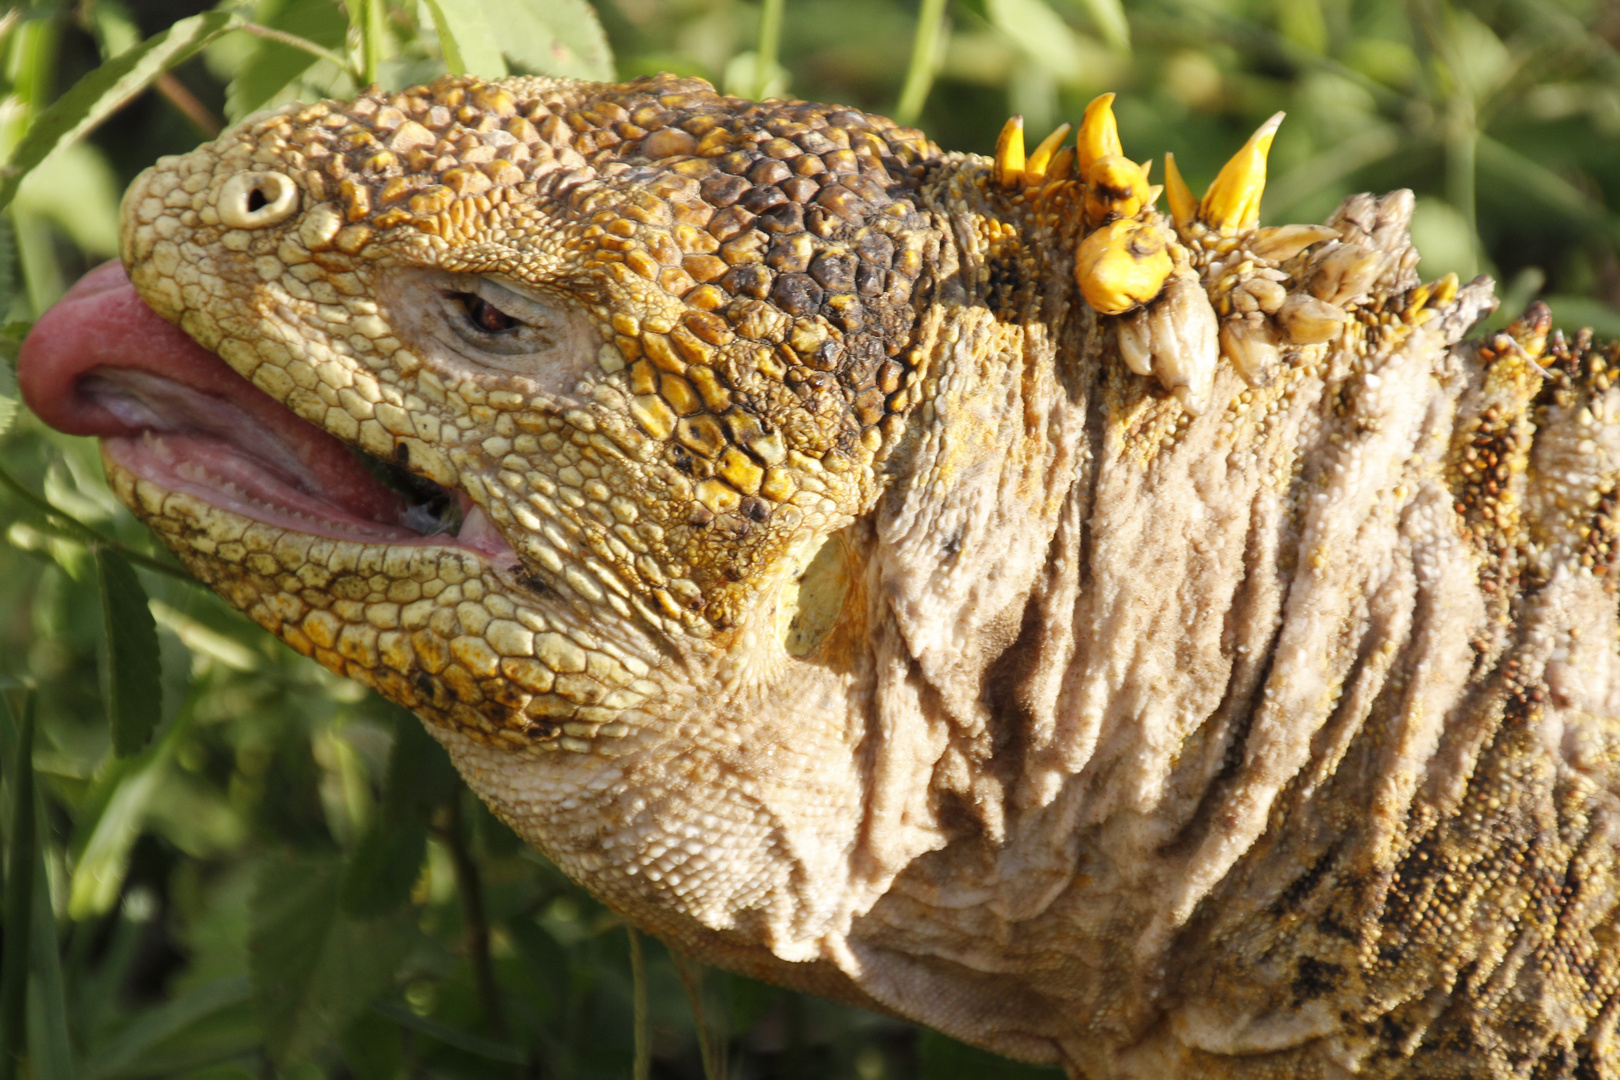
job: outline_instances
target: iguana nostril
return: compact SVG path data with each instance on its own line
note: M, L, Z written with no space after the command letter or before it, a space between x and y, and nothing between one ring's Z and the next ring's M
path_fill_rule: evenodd
M263 228L284 220L298 209L298 189L290 178L280 172L250 172L231 177L218 190L217 207L221 222L229 227L247 229Z

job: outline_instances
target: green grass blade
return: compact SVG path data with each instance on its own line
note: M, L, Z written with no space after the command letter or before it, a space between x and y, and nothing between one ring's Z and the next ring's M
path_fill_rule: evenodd
M33 761L34 714L32 693L23 693L20 710L11 709L12 695L2 695L17 735L15 742L17 749L11 773L11 832L3 894L3 907L0 911L8 946L0 956L0 1080L15 1080L19 1060L26 1052L26 1010L30 955L25 943L30 940L34 893L34 877L38 860Z
M122 889L133 847L140 834L148 806L164 774L168 754L148 754L118 770L119 779L75 863L69 890L68 912L77 921L101 915L112 909Z
M367 87L376 83L383 56L383 48L386 31L384 10L382 0L362 0L359 6L362 17L359 26L361 37L362 66L360 82Z
M381 20L377 0L344 0L350 27L358 36L359 54L359 64L355 70L358 82L363 86L368 86L375 82L377 69L381 56L381 43L379 39Z
M41 835L37 849L32 920L33 932L29 941L32 973L30 984L30 1080L74 1080L76 1073L68 1025L66 997L62 978L60 948L44 860L46 836Z
M146 594L128 560L114 550L97 549L95 559L103 609L106 655L103 673L105 704L111 725L115 753L124 758L143 749L162 718L161 662L155 623L147 604Z
M184 19L90 72L36 118L0 173L0 210L10 204L23 177L45 160L54 150L84 135L144 90L161 73L184 61L213 39L242 23L236 15L215 11Z
M910 58L895 117L902 124L913 124L917 122L934 80L941 54L941 40L944 34L945 0L922 0Z
M1475 148L1478 169L1487 182L1499 193L1506 188L1523 200L1524 205L1537 207L1540 212L1558 216L1604 235L1611 243L1620 244L1620 216L1610 213L1602 204L1558 174L1525 154L1489 136L1479 136Z

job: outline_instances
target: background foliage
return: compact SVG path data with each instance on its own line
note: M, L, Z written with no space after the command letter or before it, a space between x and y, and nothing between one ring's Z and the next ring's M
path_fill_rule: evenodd
M832 99L918 121L944 147L987 152L1008 113L1022 112L1035 138L1113 88L1128 154L1173 152L1196 188L1271 111L1291 112L1273 151L1265 220L1318 220L1349 192L1411 186L1421 195L1415 230L1426 274L1490 272L1506 285L1505 315L1541 294L1561 319L1620 335L1620 79L1620 5L1588 0L948 0L598 0L594 14L583 0L231 0L33 0L0 12L0 253L0 806L0 1079L328 1077L1027 1077L1053 1074L996 1060L910 1026L688 965L634 934L529 850L464 792L415 720L292 654L185 579L105 491L94 445L48 432L16 406L11 360L28 323L88 267L115 254L118 193L138 169L266 103L426 80L445 68L626 77L663 70L700 75L733 92Z

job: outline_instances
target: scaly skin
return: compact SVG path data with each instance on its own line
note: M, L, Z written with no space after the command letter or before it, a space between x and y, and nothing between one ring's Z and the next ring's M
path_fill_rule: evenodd
M1459 342L1492 302L1488 282L1419 286L1405 229L1411 196L1351 199L1326 230L1255 231L1266 129L1199 204L1171 174L1167 219L1092 119L1074 156L1026 158L1011 129L997 162L941 153L916 133L846 109L717 97L704 83L663 78L612 86L546 80L462 81L267 114L143 175L125 200L124 261L145 300L281 403L339 437L471 497L513 552L323 539L260 523L109 466L115 488L201 578L297 650L419 712L476 791L518 831L620 912L697 957L796 987L893 1011L1011 1056L1063 1064L1075 1077L1606 1076L1620 1070L1615 1030L1617 644L1612 505L1620 452L1616 351L1552 335L1537 311L1487 342ZM472 340L442 293L471 293L484 278L525 294L506 353Z

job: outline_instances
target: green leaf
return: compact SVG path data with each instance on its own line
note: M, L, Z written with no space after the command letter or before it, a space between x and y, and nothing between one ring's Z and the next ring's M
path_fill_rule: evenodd
M356 920L343 913L338 899L344 870L336 858L310 858L299 861L270 863L261 870L251 906L250 969L254 1004L270 1054L282 1066L300 1061L345 1030L373 999L389 989L399 966L415 940L411 919L405 914L374 920Z
M940 40L945 36L945 0L922 0L912 46L912 51L895 115L902 124L914 124L918 119L941 60Z
M471 73L487 77L498 77L507 74L507 68L489 24L479 3L465 0L423 0L436 29L447 69L453 74Z
M1128 56L1131 50L1130 29L1121 0L1075 0L1088 14L1100 37L1115 51Z
M1071 81L1081 74L1082 55L1072 30L1043 0L987 0L986 9L991 22L1016 46L1048 74L1062 81Z
M787 93L790 72L783 66L773 61L768 69L762 72L760 54L752 49L735 53L727 63L722 76L722 85L726 93L748 98L763 99L782 96Z
M1482 187L1487 185L1499 195L1516 196L1524 206L1541 215L1600 233L1612 244L1620 244L1620 216L1611 212L1600 202L1531 156L1488 136L1481 136L1477 143L1478 165Z
M262 107L317 62L318 58L310 52L268 38L254 37L252 50L227 88L227 114L235 120ZM263 25L304 38L328 49L341 50L349 27L343 9L329 0L290 0L264 19Z
M96 778L80 801L74 837L71 846L73 872L68 891L68 915L78 922L112 910L122 891L133 846L147 824L147 809L162 784L167 767L194 714L196 699L195 694L183 705L161 739L138 755L115 761Z
M124 758L143 749L162 717L161 664L155 623L147 604L147 596L127 558L111 548L97 548L95 556L98 583L101 594L107 655L103 667L103 690L116 755Z
M606 81L614 77L613 60L608 42L594 11L585 0L484 0L482 7L490 25L500 27L500 48L512 65L530 73Z
M99 38L103 59L110 59L136 46L140 40L140 33L127 8L117 0L96 0L94 4L87 5L87 12L93 32Z
M345 873L341 896L344 913L357 917L376 916L396 910L405 903L419 874L426 844L426 830L434 810L457 790L458 779L443 748L424 731L419 720L400 709L396 735L390 755L381 808L360 840Z
M135 760L119 763L108 778L112 787L99 814L93 818L94 824L75 863L69 891L68 912L72 919L81 920L104 914L112 909L122 890L131 852L144 824L146 808L163 777L169 754L162 752L173 741L166 737L158 746Z
M401 1029L374 1010L369 1010L358 1017L341 1038L341 1050L344 1062L357 1080L392 1080L405 1075L405 1056Z
M224 1010L247 1000L250 993L249 980L243 976L233 976L196 986L178 997L140 1015L85 1063L82 1073L84 1080L107 1080L124 1072L164 1042Z
M23 178L60 146L76 140L142 92L160 74L185 60L213 39L243 22L233 14L215 11L184 19L90 72L35 118L26 135L19 141L8 163L0 171L0 210L10 204Z
M44 217L68 236L76 247L86 255L97 259L115 257L118 252L118 213L123 185L99 149L87 141L61 147L35 169L20 187L14 202L14 214Z

